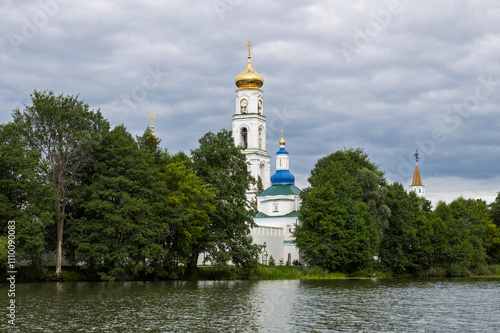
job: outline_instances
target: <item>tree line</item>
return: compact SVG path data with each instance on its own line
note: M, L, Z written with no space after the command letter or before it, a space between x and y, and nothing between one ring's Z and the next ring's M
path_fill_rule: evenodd
M401 183L388 184L383 171L369 160L368 155L361 149L344 149L328 155L317 162L309 179L310 186L302 192L301 225L295 229L296 244L304 253L306 261L330 270L351 273L368 268L387 272L399 276L466 276L472 274L484 275L491 274L488 265L500 264L500 192L494 202L488 206L484 200L459 198L450 203L439 202L433 210L430 201L419 197L413 191L407 192ZM499 269L492 274L500 274Z
M199 139L199 148L191 150L190 155L181 152L174 154L160 147L160 142L147 127L141 136L133 137L123 124L112 128L99 110L93 110L76 96L54 95L52 91L33 92L30 105L13 111L11 122L0 125L0 259L2 266L7 262L7 221L15 221L16 260L28 263L34 271L44 273L47 268L46 252L56 252L56 274L61 274L63 256L71 266L78 267L90 279L169 279L183 277L196 270L199 256L202 252L218 271L230 270L229 262L240 268L240 272L251 276L257 266L260 247L252 243L250 228L254 225L255 203L247 203L245 193L251 183L260 183L250 176L242 149L235 146L230 131L209 132ZM448 204L441 201L433 210L429 201L407 191L398 183L389 184L379 166L372 163L363 149L343 149L319 159L311 172L309 186L301 194L300 224L295 230L296 243L308 264L336 272L352 273L362 270L379 270L401 276L461 276L471 274L487 274L491 265L500 264L500 194L489 206L482 200L459 198Z
M182 152L173 154L159 147L160 142L147 128L142 136L134 138L122 124L112 129L99 110L94 111L76 96L54 95L52 91L34 92L31 96L32 104L13 111L13 121L0 125L0 219L2 224L0 244L6 241L7 221L16 221L16 260L28 262L33 269L44 272L47 262L45 254L52 251L56 252L56 274L62 273L62 257L73 266L78 265L88 278L106 280L119 279L137 279L178 278L197 268L198 254L206 252L206 258L218 269L227 269L229 261L250 273L256 266L259 247L253 244L249 232L254 223L252 217L255 213L247 207L245 191L253 180L248 171L245 158L240 149L234 145L230 132L225 130L205 134L199 141L199 147L191 151L191 157Z

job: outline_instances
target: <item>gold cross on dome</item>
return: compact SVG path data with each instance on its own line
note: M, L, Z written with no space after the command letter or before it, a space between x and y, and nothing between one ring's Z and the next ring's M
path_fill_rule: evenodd
M154 133L154 119L158 119L157 118L154 113L150 113L152 114L146 119L150 119L151 121L151 135L155 136Z
M251 48L253 45L250 40L249 40L246 46L247 48L248 46L248 56L250 59L251 55Z
M281 136L283 139L283 136L284 130L279 131L281 132Z

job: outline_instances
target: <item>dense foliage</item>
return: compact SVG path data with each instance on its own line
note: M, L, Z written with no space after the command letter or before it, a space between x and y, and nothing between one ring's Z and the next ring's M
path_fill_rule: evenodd
M99 110L95 112L89 109L89 106L82 101L78 100L78 96L66 96L62 95L56 96L51 92L35 92L31 95L32 105L26 106L22 112L17 108L13 113L13 122L17 132L30 150L37 154L39 164L45 167L39 171L44 171L46 182L51 184L58 199L54 204L57 217L56 259L56 273L60 273L63 255L63 240L66 208L70 200L68 193L69 187L79 182L80 171L92 160L91 149L99 144L103 134L109 129L108 121L104 120Z
M262 180L251 178L242 149L235 146L230 131L208 132L199 141L199 147L191 151L191 157L182 152L172 154L159 146L160 142L147 128L143 135L134 138L123 125L111 129L99 111L92 111L76 96L56 96L51 92L32 93L32 104L13 111L13 121L0 126L0 259L5 266L7 254L7 222L16 221L16 259L29 263L30 276L38 276L47 270L47 253L57 252L57 274L50 278L58 281L74 275L92 279L157 279L201 276L197 264L200 255L214 265L215 275L255 274L260 247L252 243L249 230L254 225L255 203L247 203L246 192L252 181L262 191ZM500 267L500 193L490 206L482 200L459 198L448 204L441 201L433 210L430 202L405 189L400 183L389 184L379 166L372 163L363 149L343 149L318 160L309 178L310 186L302 191L301 225L295 229L296 243L307 262L319 270L364 276L367 272L377 271L386 276L463 276L473 274L489 274L492 267ZM61 273L62 253L72 269Z
M241 148L234 145L234 141L230 131L222 130L217 133L208 133L199 140L201 146L191 152L193 164L193 168L197 175L215 190L215 209L210 215L210 225L203 234L198 246L198 251L192 256L191 267L196 265L198 253L206 252L206 258L219 267L225 268L229 260L235 265L244 267L249 274L257 264L257 256L259 252L259 247L251 242L250 227L254 225L252 216L256 213L248 208L246 193L252 179L246 163L246 156L241 152Z
M388 185L381 170L368 160L368 155L360 149L347 149L328 155L318 161L309 178L311 186L302 192L301 225L295 230L296 242L308 262L329 270L350 273L356 270L378 270L398 276L464 276L472 274L489 274L488 265L500 263L500 230L497 225L500 209L500 193L494 203L487 206L483 200L459 198L448 204L441 201L432 212L430 202L417 196L414 192L408 193L399 182ZM378 238L373 235L373 226L376 226Z
M211 261L223 268L230 260L248 273L256 263L255 257L258 248L252 244L249 234L253 212L246 209L245 193L251 179L246 168L245 158L240 149L235 147L230 132L209 133L200 140L200 148L193 151L193 159L182 152L173 155L159 148L159 141L147 128L143 135L134 139L122 124L111 130L99 112L89 111L87 105L73 96L56 96L51 92L35 92L32 96L33 104L13 113L13 122L0 126L0 214L3 225L0 235L1 257L5 256L7 221L12 220L16 222L17 261L27 260L33 271L45 271L47 263L45 253L57 250L69 264L80 269L87 278L108 280L119 279L138 279L177 278L184 275L187 267L196 266L194 260L201 251L208 252ZM56 267L62 267L59 259Z
M378 246L378 237L375 219L378 211L370 212L369 205L363 200L371 196L366 189L365 183L360 182L357 172L357 165L364 164L365 160L360 151L347 151L332 154L318 161L309 180L311 187L302 192L302 207L300 211L302 225L296 228L295 233L297 246L303 251L307 262L334 271L352 272L362 268L367 265L375 254ZM370 172L375 175L374 179L378 181L376 168L370 170L364 166L363 175Z

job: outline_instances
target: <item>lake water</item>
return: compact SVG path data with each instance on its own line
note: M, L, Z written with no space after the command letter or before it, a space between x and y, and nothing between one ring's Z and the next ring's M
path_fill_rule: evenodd
M6 283L0 284L0 296L2 320L0 327L1 331L18 332L458 332L500 332L500 279L479 278L475 279L458 278L454 279L415 279L401 280L383 279L361 280L283 280L273 281L119 282L106 283L90 282L68 283L16 283L16 327L9 327L7 321L8 292Z

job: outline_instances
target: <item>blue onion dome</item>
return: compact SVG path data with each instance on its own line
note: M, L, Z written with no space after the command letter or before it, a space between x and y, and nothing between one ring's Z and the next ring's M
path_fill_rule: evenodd
M286 151L284 146L280 147L280 150L276 153L277 155L280 154L288 154L286 155L290 154Z
M277 170L275 174L271 177L271 182L273 185L278 184L294 184L295 180L295 178L293 174L291 174L289 170Z

